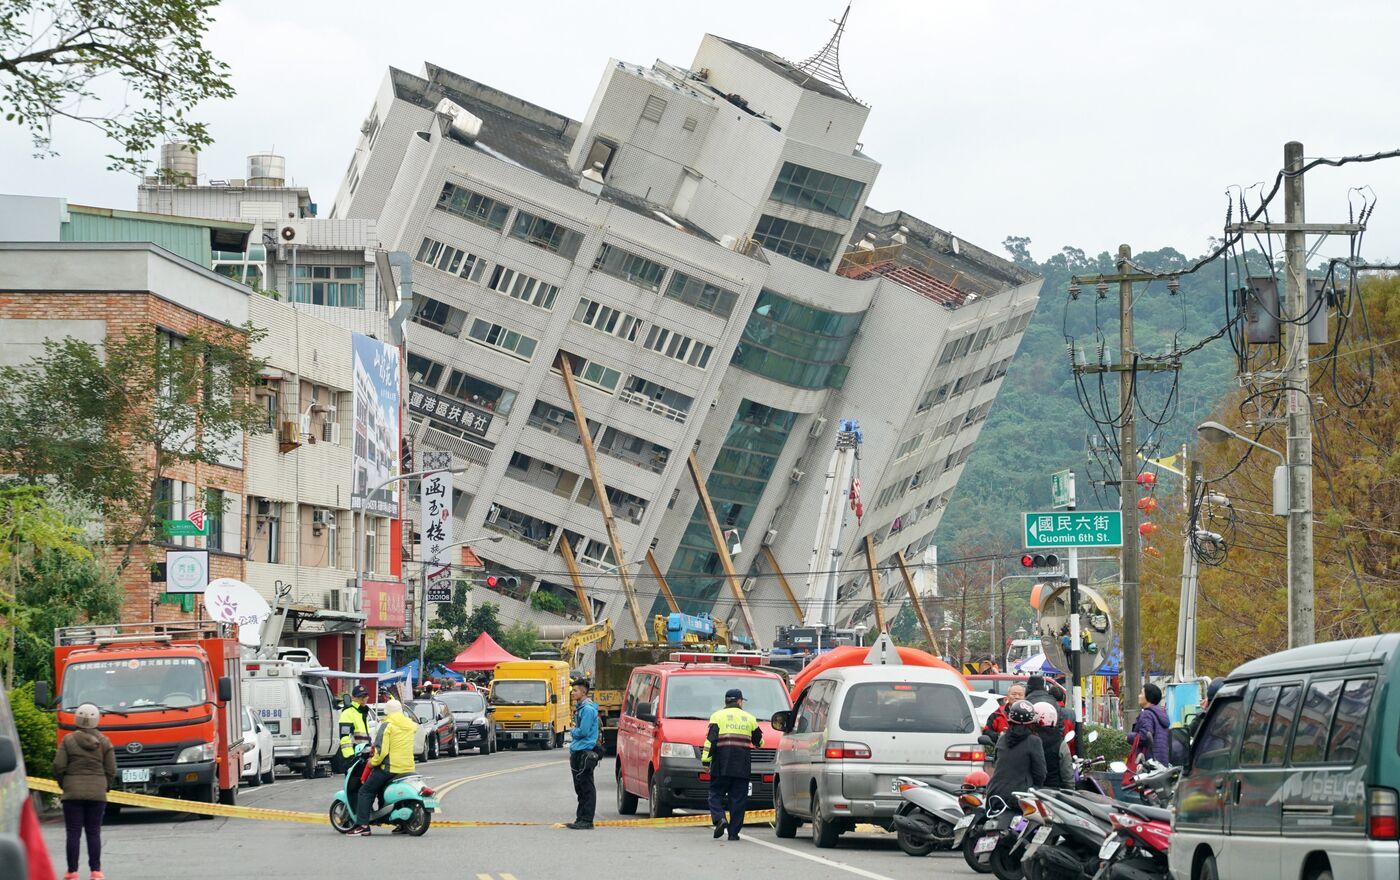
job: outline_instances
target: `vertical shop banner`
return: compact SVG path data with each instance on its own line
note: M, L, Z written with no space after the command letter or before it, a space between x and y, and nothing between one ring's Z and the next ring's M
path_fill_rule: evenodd
M368 661L382 661L388 659L387 630L367 630L365 636L364 659Z
M426 602L450 602L452 597L452 571L448 549L452 542L452 474L448 471L452 466L451 453L425 450L422 454L422 467L426 472L421 481L421 515L420 519L423 574Z
M399 450L401 397L399 352L397 348L365 335L354 333L352 337L354 385L353 420L354 424L353 457L352 509L362 509L371 514L399 517L398 485L395 481L370 492L370 487L383 483L399 473Z

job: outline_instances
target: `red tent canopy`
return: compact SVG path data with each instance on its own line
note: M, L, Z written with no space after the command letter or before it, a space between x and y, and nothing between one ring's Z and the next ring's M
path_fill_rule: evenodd
M803 669L793 680L790 691L794 699L802 692L808 682L818 674L828 668L862 665L870 650L869 647L847 645L836 648L823 654ZM942 668L961 675L955 668L938 658L924 651L908 647L899 647L897 651L904 665ZM966 687L965 677L963 681Z
M456 672L492 670L498 663L522 659L512 655L504 649L486 632L482 632L477 639L451 662L446 667Z

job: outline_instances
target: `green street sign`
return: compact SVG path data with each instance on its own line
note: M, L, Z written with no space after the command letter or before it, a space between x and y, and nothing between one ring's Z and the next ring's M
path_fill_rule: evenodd
M189 520L163 520L165 534L170 537L184 537L207 536L207 525L202 528L197 526Z
M1075 483L1073 471L1067 469L1052 474L1052 506L1058 508L1075 506Z
M1121 511L1052 511L1048 512L1028 512L1023 514L1025 547L1029 549L1038 549L1064 547L1121 547L1123 542L1123 524Z

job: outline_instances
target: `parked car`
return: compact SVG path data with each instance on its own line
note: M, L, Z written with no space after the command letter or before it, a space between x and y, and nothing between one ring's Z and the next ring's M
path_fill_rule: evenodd
M409 704L403 704L404 714L415 722L414 743L414 756L426 761L428 736L431 726L415 714ZM372 725L367 721L367 726L372 742L376 740L386 712L384 703L369 705L374 713L375 719Z
M963 676L946 669L903 665L863 666L829 668L812 679L799 696L793 710L773 715L773 727L783 733L778 752L775 804L776 836L792 838L801 822L811 822L816 847L834 847L840 834L863 822L890 827L902 799L896 780L904 776L920 779L946 778L959 783L970 770L980 768L986 753L977 743L978 731Z
M1019 684L1024 687L1030 676L1017 674L998 674L976 674L964 676L967 682L974 691L995 693L1005 697L1013 685Z
M488 704L483 694L472 691L447 691L437 696L449 708L454 719L458 749L476 748L482 755L496 752L496 728L494 718L494 708Z
M275 782L275 760L273 740L270 732L253 713L252 708L245 707L241 715L241 727L244 741L249 746L243 755L242 762L241 779L252 787Z
M979 730L985 727L988 720L1002 703L1004 695L993 693L974 691L968 694Z
M4 690L0 687L0 878L36 878L40 876L40 859L45 878L51 876L48 853L41 835L39 822L29 795L18 733Z
M276 759L303 773L306 778L315 778L322 762L328 761L339 748L338 719L339 711L326 678L314 672L317 667L309 656L300 655L276 660L256 660L244 664L241 682L242 703L250 708L271 734Z
M1400 876L1400 757L1395 734L1400 725L1400 634L1391 634L1301 647L1253 660L1234 670L1212 701L1192 748L1177 791L1177 811L1169 852L1169 869L1174 880L1212 880L1223 877L1353 878L1375 880Z
M460 752L456 730L456 723L451 709L438 698L413 700L406 704L406 708L410 708L415 716L428 725L425 760L439 757L445 754L455 758Z

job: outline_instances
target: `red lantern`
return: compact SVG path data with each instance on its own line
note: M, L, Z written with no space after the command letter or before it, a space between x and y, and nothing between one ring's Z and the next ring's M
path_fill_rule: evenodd
M1147 496L1138 500L1137 505L1138 509L1147 513L1152 513L1157 509L1158 503L1155 498L1151 496Z
M1151 534L1157 530L1157 528L1152 522L1144 522L1139 525L1138 529L1140 536L1145 537Z
M1155 558L1159 558L1162 556L1162 552L1157 548L1153 546L1148 546L1144 548L1144 553Z
M1151 472L1145 472L1138 475L1137 480L1138 484L1142 486L1155 486L1157 479L1156 474Z

